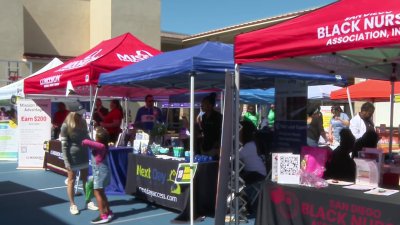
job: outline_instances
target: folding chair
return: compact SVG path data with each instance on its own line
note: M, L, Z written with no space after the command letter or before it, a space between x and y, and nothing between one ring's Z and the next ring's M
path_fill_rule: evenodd
M76 177L74 187L74 194L75 196L79 196L83 194L78 190L79 186L80 175L80 171L78 170L76 174ZM65 184L68 185L68 178L65 179Z
M82 193L78 191L80 176L80 170L78 170L76 174L76 176L74 188L74 192L76 196L82 195Z

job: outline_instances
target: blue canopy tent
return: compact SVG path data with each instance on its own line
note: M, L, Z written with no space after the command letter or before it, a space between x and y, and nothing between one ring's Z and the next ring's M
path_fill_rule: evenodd
M240 97L240 103L249 104L271 104L275 102L275 88L269 88L267 89L241 89L239 93ZM308 100L330 100L330 95L331 91L337 90L342 88L342 87L329 84L324 85L316 85L308 86ZM183 93L185 94L170 95L168 101L170 104L175 103L186 103L190 102L190 93ZM199 105L202 99L210 93L208 92L195 92L195 102L196 106Z
M267 89L243 89L239 91L240 102L246 104L271 104L275 102L275 88L271 88ZM190 101L190 93L184 93L186 94L181 94L173 95L169 96L169 100L168 102L169 104L180 103L189 103ZM194 97L195 99L195 106L200 106L201 100L208 95L209 95L210 92L196 92Z
M241 103L252 104L273 104L275 101L275 88L270 88L265 90L263 89L244 89L240 90L239 94L240 96L240 101Z
M189 74L194 75L196 79L196 89L215 88L224 88L224 76L220 76L227 71L234 72L233 45L216 42L206 42L199 45L179 50L167 52L145 60L100 76L99 81L99 85L113 85L134 86L150 88L185 88L189 89ZM240 69L241 77L241 88L268 88L273 86L273 78L281 78L307 80L312 84L329 83L335 83L339 81L336 77L320 74L299 73L291 71L242 66Z
M237 94L239 87L233 84L233 74L238 71L235 71L233 45L214 42L207 42L188 48L164 53L126 67L105 74L101 74L99 78L99 85L119 85L152 88L183 88L190 89L190 130L193 134L194 127L194 90L216 88L225 89L224 104L224 116L221 153L220 166L220 174L229 174L229 159L231 149L238 149L238 141L235 142L235 147L232 146L233 140L233 136L237 135L238 131L233 129L232 124L236 122L234 115L237 109L237 103L234 103L234 89ZM261 88L269 88L273 86L276 78L281 78L302 80L306 80L308 85L326 83L335 83L339 81L337 77L328 75L320 74L299 73L291 71L252 67L240 66L240 89ZM218 193L219 199L227 196L227 189L228 177L224 176L219 177ZM191 167L193 162L193 135L190 135L190 161ZM225 211L225 207L218 204L226 204L226 202L218 200L217 207ZM191 181L190 188L192 194L193 192L193 185ZM193 214L191 213L191 223L193 223ZM191 204L191 212L193 212L193 204ZM193 195L189 198L193 201Z

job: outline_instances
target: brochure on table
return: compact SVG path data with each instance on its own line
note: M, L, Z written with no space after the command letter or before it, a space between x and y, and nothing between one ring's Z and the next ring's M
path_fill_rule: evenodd
M345 188L349 189L360 190L369 190L378 187L380 176L379 171L378 164L375 159L369 159L355 158L354 160L356 164L356 176L355 183L354 185L346 186Z
M139 133L136 133L135 139L133 143L133 152L136 153L142 153L146 151L148 146L149 140L149 135L147 133L141 132L137 132Z

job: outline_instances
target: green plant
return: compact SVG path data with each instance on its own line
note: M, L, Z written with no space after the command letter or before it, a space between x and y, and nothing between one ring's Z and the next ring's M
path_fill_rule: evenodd
M155 137L156 136L162 136L166 134L167 132L167 126L165 124L161 123L155 123L152 130L151 131L151 136Z

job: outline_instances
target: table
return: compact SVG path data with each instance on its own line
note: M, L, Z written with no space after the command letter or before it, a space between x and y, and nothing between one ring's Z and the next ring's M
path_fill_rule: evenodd
M319 189L294 185L280 185L267 180L260 194L255 225L299 225L303 224L312 225L398 225L400 221L400 193L388 196L367 195L360 191L345 189L341 186L329 185L329 187Z
M380 139L379 139L377 147L380 149L382 149L384 153L388 153L389 151L389 147L390 133L389 129L385 129L385 131L382 131L378 128L376 129ZM399 138L399 134L397 129L393 129L392 144L392 152L398 152L400 151Z
M189 211L190 189L189 184L175 184L174 182L178 165L181 161L166 159L162 159L151 156L132 154L128 154L128 171L125 192L152 203L172 209L181 211L180 220L189 220ZM218 161L199 163L197 169L194 179L194 206L195 216L213 216L215 209L215 202L218 171Z
M111 172L111 178L110 185L105 188L106 194L124 194L125 185L127 176L128 154L133 151L133 147L109 147L109 153L108 162L110 166ZM49 150L45 152L44 168L60 174L66 176L67 176L67 172L65 168L61 147L61 142L58 140L49 140ZM91 174L91 167L89 167L89 174Z
M45 154L43 167L56 173L60 174L64 176L67 176L67 171L64 164L62 151L61 148L61 141L57 140L49 140L48 143L47 152L45 149Z
M108 161L111 171L111 178L110 183L105 190L107 194L114 194L116 195L121 194L125 194L125 188L127 175L128 159L128 154L133 152L133 147L110 147L109 150ZM89 171L91 173L91 167Z

